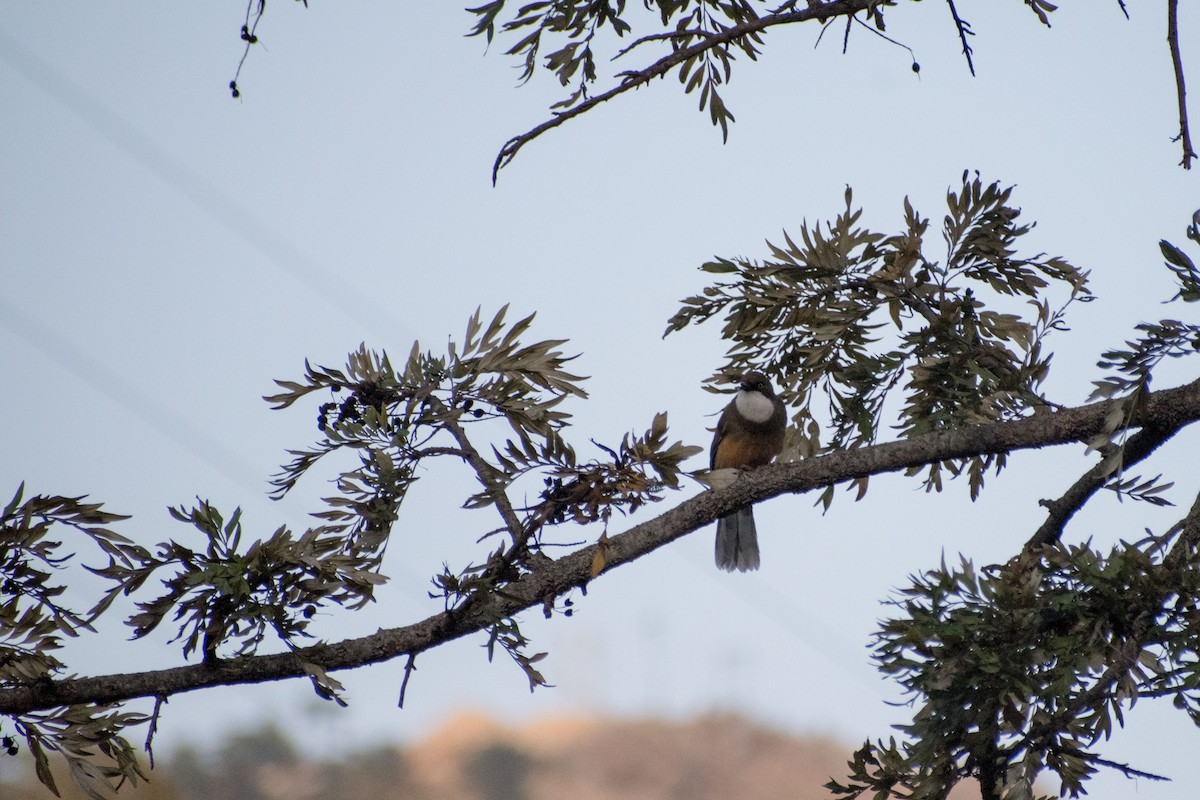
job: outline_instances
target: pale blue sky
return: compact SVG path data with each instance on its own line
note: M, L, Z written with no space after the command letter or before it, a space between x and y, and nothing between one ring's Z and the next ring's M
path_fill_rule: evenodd
M1074 310L1072 333L1060 336L1050 390L1061 403L1084 401L1100 349L1123 341L1135 321L1188 311L1158 305L1173 292L1156 247L1160 237L1178 241L1200 199L1196 175L1179 170L1174 98L1162 10L1133 5L1127 22L1115 4L1065 4L1048 31L1019 2L959 4L975 27L977 79L969 76L944 4L905 5L890 12L888 34L913 47L923 71L915 78L906 52L857 29L843 57L838 32L814 51L815 27L772 32L759 64L739 60L725 98L737 118L727 146L673 78L653 83L528 145L492 188L490 164L505 139L541 121L559 86L545 75L518 89L514 64L466 33L471 17L453 5L370 2L271 5L233 101L226 87L238 61L242 2L93 4L8 1L0 25L0 361L4 452L0 490L89 495L134 518L123 530L145 543L187 534L164 510L200 495L227 509L243 505L247 524L264 535L283 522L302 527L326 487L311 479L283 504L265 499L265 481L289 448L312 440L315 406L273 414L259 398L311 361L336 367L361 340L402 357L415 337L434 350L459 336L476 306L539 312L532 336L570 339L592 400L571 404L581 453L590 437L610 443L668 410L674 436L703 446L721 401L699 387L725 353L715 328L659 338L679 299L704 285L696 267L711 256L765 256L764 240L838 212L848 183L874 228L899 229L904 195L938 224L944 195L966 167L1018 187L1015 200L1038 225L1033 244L1091 270L1098 302ZM844 497L823 517L806 497L780 497L758 510L765 567L754 575L724 575L711 566L712 531L702 531L596 582L572 619L524 619L552 688L529 695L523 675L509 663L487 664L477 636L420 656L405 711L394 710L402 663L343 673L351 708L324 714L304 682L173 697L162 718L161 748L272 718L322 748L417 737L459 708L483 708L512 721L553 713L688 715L733 708L788 730L828 733L854 744L904 718L895 689L875 678L864 649L888 593L911 573L961 552L983 564L1007 558L1041 520L1036 500L1059 493L1088 463L1076 449L1019 455L974 506L961 486L931 498L900 478L879 479L863 504ZM319 634L334 638L407 623L439 610L425 586L443 560L461 564L492 519L457 510L469 476L425 474L405 506L385 570L393 579L366 613L322 618ZM1105 756L1175 777L1174 785L1138 784L1138 798L1188 798L1200 791L1191 761L1198 735L1186 721L1142 703ZM71 643L71 670L92 673L173 665L180 657L162 635L114 648L123 635L115 612L101 641ZM1071 532L1105 543L1175 518L1107 501ZM1183 465L1193 435L1172 444L1147 471ZM1094 797L1131 791L1122 778L1094 782ZM1174 500L1188 503L1197 486L1182 480ZM1161 386L1195 376L1187 371L1161 377Z

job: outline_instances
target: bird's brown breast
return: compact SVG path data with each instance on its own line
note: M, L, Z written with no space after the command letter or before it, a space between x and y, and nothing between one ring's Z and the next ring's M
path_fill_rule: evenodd
M765 465L771 461L780 450L771 436L754 435L742 430L731 430L720 439L712 460L712 468L717 469L752 467Z

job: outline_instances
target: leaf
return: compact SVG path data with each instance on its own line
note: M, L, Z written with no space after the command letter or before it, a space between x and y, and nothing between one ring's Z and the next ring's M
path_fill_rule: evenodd
M50 768L48 758L37 737L30 732L26 737L27 744L35 762L35 772L39 781L57 796L61 797Z
M607 532L603 532L597 541L591 564L590 577L595 578L604 570L607 565L607 559L608 543Z

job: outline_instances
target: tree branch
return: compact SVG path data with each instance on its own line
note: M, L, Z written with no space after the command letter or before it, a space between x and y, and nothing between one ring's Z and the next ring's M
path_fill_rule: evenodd
M1190 169L1191 161L1197 157L1190 140L1184 73L1178 35L1178 0L1168 0L1168 40L1174 71L1180 120L1180 133L1176 140L1181 142L1183 153L1181 164L1185 169Z
M1120 772L1127 778L1143 778L1155 781L1169 781L1170 779L1164 776L1136 769L1126 764L1105 759L1085 752L1078 748L1058 745L1051 748L1054 752L1065 753L1095 765L1113 769Z
M972 58L973 49L969 46L968 37L975 34L971 31L969 23L961 18L956 8L954 0L947 0L948 6L957 30L962 46L962 51L972 76L976 76Z
M499 170L511 162L523 146L548 131L627 91L648 83L654 78L663 77L675 67L692 58L746 36L759 33L770 27L818 19L823 22L838 16L852 16L871 7L879 0L835 0L831 2L811 5L804 9L772 14L743 22L719 33L710 35L692 46L675 51L642 70L625 72L621 84L589 99L570 109L557 113L553 117L523 134L510 138L501 148L495 160L492 172L493 184L497 182Z
M1194 549L1200 546L1200 493L1198 493L1186 517L1177 524L1180 531L1179 538L1164 558L1163 565L1169 568L1178 566L1178 562L1186 558L1188 549Z
M1045 501L1040 503L1049 510L1048 518L1027 542L1023 550L1027 553L1041 546L1058 541L1067 522L1091 497L1109 481L1111 473L1102 459L1070 487L1064 495L1057 500ZM1124 444L1123 467L1126 468L1142 461L1178 432L1179 427L1161 428L1154 426L1146 426Z
M1112 694L1112 689L1138 662L1149 634L1158 624L1156 614L1142 614L1116 651L1106 658L1106 668L1096 679L1091 688L1076 695L1057 709L1046 722L1032 727L1023 740L1026 745L1039 750L1044 748L1062 731L1067 730L1068 721L1074 719L1086 708ZM1200 546L1200 494L1198 494L1187 514L1176 526L1180 535L1155 570L1176 570L1191 551ZM1147 607L1159 607L1172 590L1168 586L1158 590L1160 596L1144 598ZM1200 382L1193 382L1189 387L1196 387Z
M382 630L367 637L313 646L286 653L214 660L199 664L138 673L41 681L28 685L0 689L0 714L10 715L77 704L119 702L142 697L163 697L213 686L257 683L305 676L304 663L316 664L328 671L352 668L417 654L492 625L497 619L511 616L589 583L597 544L556 559L536 558L533 569L499 592L485 596L463 609L443 612L406 627ZM885 444L838 452L802 461L770 465L745 474L727 488L705 492L621 534L609 537L604 544L605 570L627 563L690 533L747 504L789 493L801 493L849 480L923 466L933 462L1079 442L1105 430L1106 417L1120 398L1009 422L964 427ZM1184 386L1150 393L1131 424L1148 428L1176 429L1200 419L1200 380ZM1200 505L1188 517L1189 529L1180 539L1194 544Z
M499 479L501 475L497 469L481 457L467 436L461 425L450 415L442 402L431 395L427 400L432 403L444 419L445 427L455 439L461 449L461 455L470 465L475 472L478 479L500 514L515 543L523 543L525 536L524 526L514 509Z

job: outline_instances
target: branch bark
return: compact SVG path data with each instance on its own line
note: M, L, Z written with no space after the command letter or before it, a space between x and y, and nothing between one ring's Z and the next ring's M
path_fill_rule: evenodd
M302 663L314 663L329 671L347 669L417 654L489 626L498 619L538 606L545 606L556 597L590 582L595 544L558 559L534 558L532 570L500 592L480 598L463 609L443 612L409 626L383 630L369 636L305 648L292 653L249 656L146 672L42 681L29 685L0 689L0 714L11 715L75 704L120 702L143 697L161 697L221 685L250 684L306 676ZM1110 400L1009 422L972 426L859 449L841 451L802 461L770 465L747 474L726 488L705 492L605 542L605 571L629 562L682 537L747 504L789 493L801 493L862 477L900 471L946 460L1040 448L1083 441L1104 430L1106 416L1118 400ZM1200 419L1200 384L1200 380L1181 387L1151 393L1132 425L1176 430Z
M968 36L974 35L970 28L969 24L961 18L956 8L954 0L947 0L948 5L962 46L962 51L968 65L971 75L975 77L975 71L972 58L973 51L969 44Z
M1094 466L1070 487L1064 495L1057 500L1041 502L1049 511L1047 519L1025 545L1025 551L1029 553L1039 547L1060 540L1064 528L1071 518L1094 494L1111 480L1112 476L1102 462ZM1156 426L1147 426L1131 437L1124 447L1123 460L1123 469L1133 466L1148 457L1160 446L1178 432L1178 428L1160 428Z
M1197 157L1190 138L1184 72L1179 44L1178 21L1178 0L1168 0L1168 41L1174 72L1180 121L1180 132L1177 140L1181 142L1183 153L1181 165L1185 169L1190 169L1191 161Z

